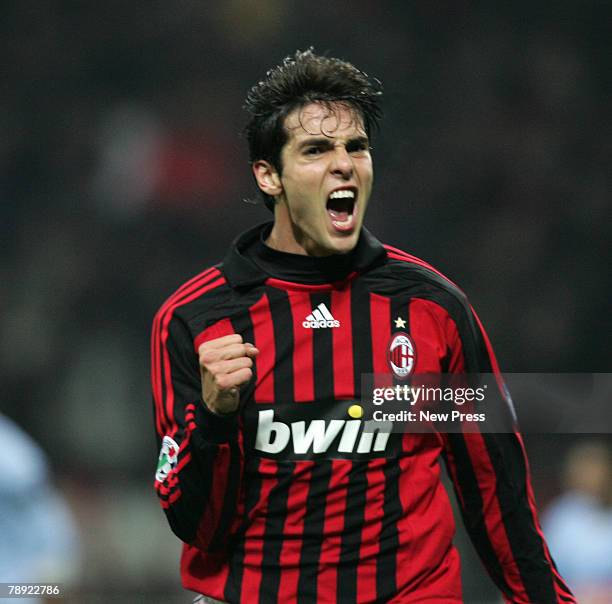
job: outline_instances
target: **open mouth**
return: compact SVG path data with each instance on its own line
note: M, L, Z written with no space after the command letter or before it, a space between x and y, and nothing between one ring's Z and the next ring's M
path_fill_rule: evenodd
M357 190L352 188L334 190L328 198L326 206L327 212L331 219L332 224L335 229L342 232L354 229L356 215L355 211L357 198Z

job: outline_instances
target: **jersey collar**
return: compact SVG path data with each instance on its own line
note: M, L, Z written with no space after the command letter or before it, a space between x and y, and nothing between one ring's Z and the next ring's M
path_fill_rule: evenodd
M250 229L235 239L221 266L223 272L230 286L234 288L252 286L263 283L270 277L298 283L319 284L340 281L353 272L361 273L384 262L386 255L384 247L368 230L363 227L357 244L354 250L347 254L341 254L320 258L282 252L268 247L264 242L272 227L273 222L267 222Z

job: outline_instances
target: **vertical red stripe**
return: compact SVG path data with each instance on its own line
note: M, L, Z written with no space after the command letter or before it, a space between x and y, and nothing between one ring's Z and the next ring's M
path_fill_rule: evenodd
M441 360L448 354L448 345L447 334L443 327L447 320L448 314L436 304L428 300L414 298L410 301L409 312L410 335L415 343L416 360L414 374L438 374L441 370Z
M313 330L309 328L304 328L302 324L307 316L312 311L310 297L307 291L288 291L293 324L293 335L294 339L293 356L294 384L294 401L299 402L310 402L314 400L313 338Z
M342 536L344 528L344 519L347 503L346 499L348 484L348 477L353 463L349 460L334 459L332 463L332 470L325 505L326 512L324 522L323 532L325 539L322 545L317 584L318 599L322 602L335 602L337 598L337 565L340 559Z
M364 512L364 525L362 530L360 550L360 563L357 573L357 592L364 601L376 601L376 555L379 549L379 538L382 525L385 477L382 468L387 460L375 459L368 463L367 475L368 487ZM374 294L370 294L370 310L372 357L372 367L375 375L388 374L387 352L391 333L391 299Z
M334 394L336 398L353 398L355 394L352 331L351 306L351 282L342 285L342 289L334 289L331 293L331 312L334 318L340 322L340 327L332 328L333 346L333 356Z
M255 359L257 378L254 395L255 403L269 403L274 402L274 376L275 350L274 329L268 297L265 295L251 307L250 313L253 326L254 344L260 351L259 355Z
M389 369L387 361L387 355L391 332L391 308L390 299L376 294L370 294L371 331L372 337L372 365L374 374L382 374L389 373Z
M414 593L415 601L426 600L441 593L460 595L461 589L458 562L452 543L455 526L451 505L445 489L440 480L440 467L438 463L440 452L440 443L436 436L406 433L402 439L402 454L400 458L399 493L403 513L397 524L398 548L396 559L396 585L403 585L411 593L411 585L418 585L418 594ZM415 553L418 553L419 565L415 566ZM453 567L444 571L447 564ZM424 582L423 577L429 577Z
M279 585L278 602L290 602L297 601L300 563L303 535L303 528L306 509L305 503L307 499L312 470L315 464L311 461L304 461L296 464L289 490L287 504L287 513L283 530L283 544L280 555L281 576Z
M194 339L194 349L197 355L200 346L205 342L235 333L231 322L227 317L221 320L208 327L197 335Z
M240 602L258 602L262 575L261 565L263 558L263 549L268 500L271 491L277 483L276 475L277 467L276 462L266 459L260 459L258 468L256 473L262 477L262 484L258 502L250 514L250 522L244 538L245 550L243 561L243 576L241 590Z

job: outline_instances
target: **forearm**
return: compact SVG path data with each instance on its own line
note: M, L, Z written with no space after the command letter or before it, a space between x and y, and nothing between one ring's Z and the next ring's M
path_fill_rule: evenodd
M156 430L161 449L156 475L155 488L173 532L184 542L206 550L218 549L224 542L235 516L242 472L242 450L239 438L238 418L236 414L222 417L210 412L202 401L202 385L197 356L193 348L192 335L183 321L178 318L162 319L159 314L154 323L152 346L152 383Z
M156 480L156 490L173 532L183 541L203 549L214 550L219 548L230 530L237 506L242 472L242 452L238 437L238 422L236 417L217 417L205 409L202 402L186 405L186 428L175 466L163 480Z
M503 594L506 601L518 604L539 604L576 602L571 593L556 570L539 525L529 475L528 465L520 435L512 434L446 434L447 448L446 459L454 484L466 529L486 569Z

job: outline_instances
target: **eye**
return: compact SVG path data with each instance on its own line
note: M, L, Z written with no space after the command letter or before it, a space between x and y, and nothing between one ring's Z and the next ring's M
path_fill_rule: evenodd
M347 144L346 148L348 153L360 153L368 151L371 149L369 145L368 141L362 140L352 141Z
M306 155L315 156L320 154L324 151L323 150L322 146L318 145L311 145L313 146L309 146L304 149L304 154Z

